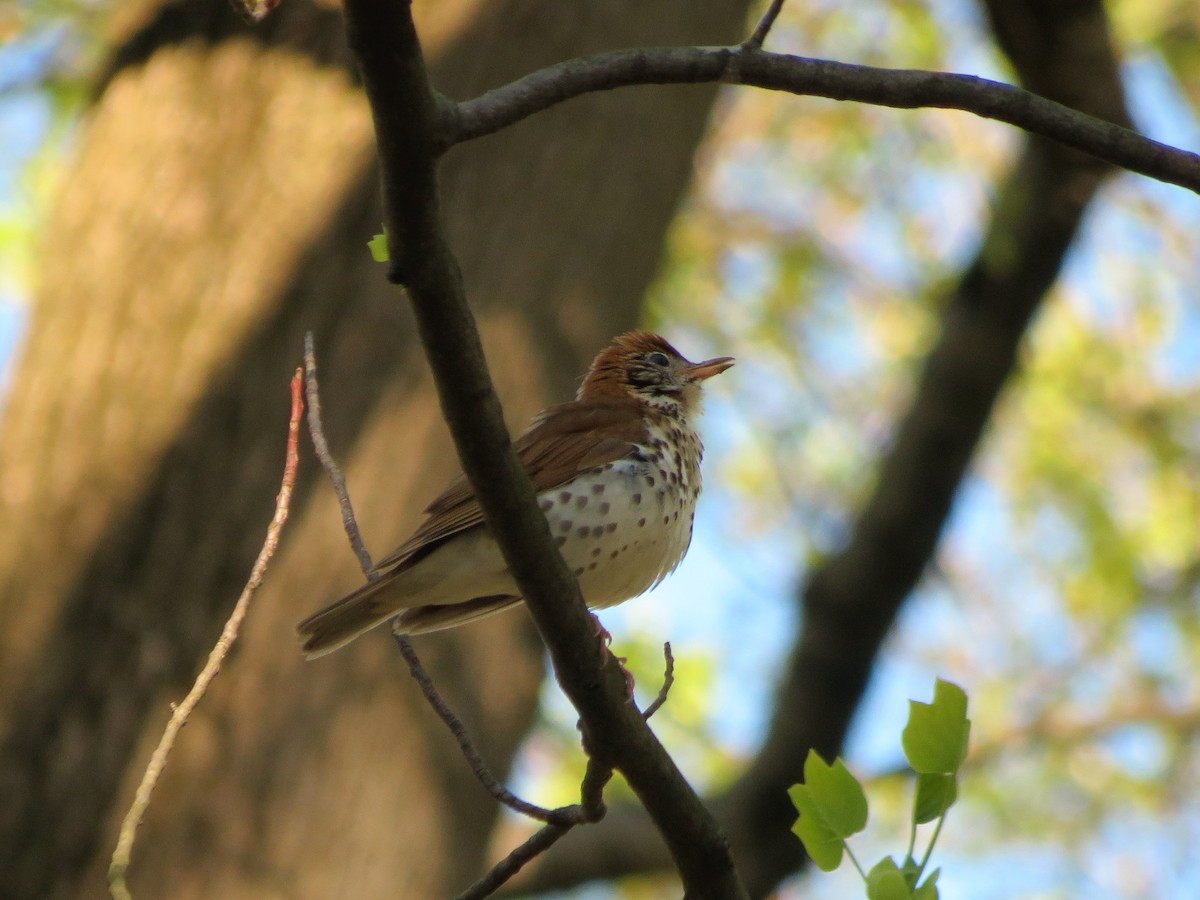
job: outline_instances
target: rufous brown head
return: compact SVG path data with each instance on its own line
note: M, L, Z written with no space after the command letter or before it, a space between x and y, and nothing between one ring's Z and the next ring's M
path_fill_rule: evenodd
M578 393L579 400L609 396L627 396L652 406L685 414L698 411L700 398L700 383L726 370L734 364L732 357L718 357L695 364L689 361L661 336L643 331L632 331L619 336L596 357Z

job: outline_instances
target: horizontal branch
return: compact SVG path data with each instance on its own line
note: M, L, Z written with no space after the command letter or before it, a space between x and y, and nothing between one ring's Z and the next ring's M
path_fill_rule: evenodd
M472 100L444 106L441 149L500 130L559 103L592 92L637 85L724 82L811 96L898 108L954 108L1005 123L1048 138L1128 170L1200 193L1200 155L1157 142L1124 128L1014 86L974 76L918 70L888 69L771 53L747 47L683 47L620 50L566 61L530 74Z

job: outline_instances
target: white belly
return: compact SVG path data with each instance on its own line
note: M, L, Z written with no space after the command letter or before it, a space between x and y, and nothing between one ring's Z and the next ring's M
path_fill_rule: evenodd
M656 471L648 475L645 465L622 461L613 470L582 476L568 487L542 496L542 505L567 565L577 575L586 604L593 608L604 608L631 598L655 585L678 565L690 543L696 492L685 487L668 489Z

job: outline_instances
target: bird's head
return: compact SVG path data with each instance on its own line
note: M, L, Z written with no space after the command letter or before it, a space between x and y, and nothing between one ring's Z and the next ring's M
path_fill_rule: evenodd
M662 336L642 331L634 331L620 335L596 357L579 390L579 400L609 396L628 396L660 409L677 411L682 414L697 412L700 405L701 382L728 369L734 362L731 357L720 357L694 363L687 360Z

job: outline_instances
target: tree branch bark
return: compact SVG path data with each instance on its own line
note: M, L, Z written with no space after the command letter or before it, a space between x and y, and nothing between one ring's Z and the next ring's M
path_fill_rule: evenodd
M896 108L953 108L1018 127L1137 173L1200 193L1200 155L1149 139L1113 121L1091 115L1021 88L971 75L904 69L889 69L771 53L745 46L725 47L643 48L617 51L566 61L533 73L469 101L447 106L440 141L443 148L496 132L555 105L588 93L638 85L719 82Z
M728 846L715 823L627 697L625 679L614 659L604 652L575 581L559 554L528 478L514 455L456 263L440 227L436 178L438 101L429 84L409 4L392 0L349 0L345 6L348 43L357 58L372 110L380 153L386 223L390 234L391 279L407 288L437 387L441 405L467 475L551 655L558 681L582 716L589 752L604 764L621 771L663 835L690 897L745 897L733 867Z

